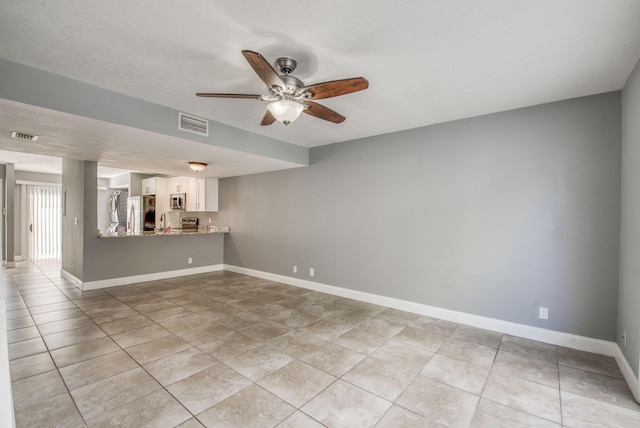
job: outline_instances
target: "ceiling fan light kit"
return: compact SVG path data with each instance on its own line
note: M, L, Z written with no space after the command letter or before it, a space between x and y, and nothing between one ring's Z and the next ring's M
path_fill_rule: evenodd
M275 118L278 121L282 123L286 126L295 121L305 109L305 105L298 102L285 99L269 103L266 108Z
M362 77L330 81L307 86L299 79L289 74L295 70L297 62L289 57L280 57L274 62L281 75L269 64L261 54L253 51L243 50L242 52L246 59L254 70L267 86L268 95L217 93L197 93L196 95L202 97L252 99L270 102L261 122L261 126L269 126L277 120L285 125L289 125L299 117L302 112L315 117L335 123L342 123L346 118L336 112L311 100L315 100L334 97L360 91L368 88L368 81Z
M207 166L207 164L202 162L201 162L189 161L191 162L187 162L187 164L191 170L195 171L196 172L200 172L204 170Z

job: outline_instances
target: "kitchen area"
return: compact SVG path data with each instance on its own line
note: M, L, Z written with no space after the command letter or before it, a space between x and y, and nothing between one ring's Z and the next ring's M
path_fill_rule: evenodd
M83 291L222 270L224 249L230 229L215 222L218 208L218 180L210 178L156 176L134 172L130 172L106 179L98 178L96 162L62 158L63 215L62 222L62 264L61 275ZM181 195L184 205L171 208L171 194ZM145 196L147 203L147 231L144 230Z
M215 215L218 211L218 178L213 178L145 176L131 172L124 177L115 177L103 186L99 186L98 209L99 238L141 237L192 234L229 233L229 226L214 224Z

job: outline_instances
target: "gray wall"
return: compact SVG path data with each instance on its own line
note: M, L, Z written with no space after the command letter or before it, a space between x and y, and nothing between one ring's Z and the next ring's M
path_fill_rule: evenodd
M62 255L61 259L62 269L79 279L83 281L83 231L82 226L84 219L85 161L67 159L62 158L62 194L63 199L62 203L63 207L62 226ZM74 223L76 218L79 220L77 225ZM94 208L93 212L95 216L96 211ZM95 188L95 181L92 186Z
M16 171L16 181L23 182L29 182L26 184L42 184L46 183L55 184L61 184L61 175L55 174L41 173L26 171Z
M4 207L6 207L6 215L4 216L5 224L4 230L5 232L5 261L10 268L15 262L15 249L14 251L15 240L15 168L14 164L5 164L5 179L4 183L5 187L4 195L5 199L4 203Z
M108 187L115 188L125 188L129 189L130 185L130 183L131 173L125 173L127 174L122 174L115 177L110 178Z
M87 282L140 275L189 268L221 264L223 260L223 251L224 235L173 236L141 238L137 237L104 239L98 237L98 223L97 206L98 200L97 177L97 166L96 162L63 159L63 194L66 194L66 213L63 217L62 268L83 282ZM193 258L193 264L186 262L189 257ZM77 216L79 225L74 224Z
M5 205L4 192L6 168L4 164L0 164L0 207L4 209ZM5 239L4 235L5 221L5 216L1 214L1 209L0 211L0 239L1 255L2 261L6 261L5 254Z
M81 220L82 230L82 276L75 276L85 282L140 275L221 264L224 244L224 235L215 235L162 236L143 238L138 237L122 238L98 238L98 197L97 164L93 162L82 162L83 184L82 194L84 210ZM190 256L193 260L191 265L187 260Z
M95 233L85 240L86 256L85 254L84 277L85 282L132 276L222 264L223 258L224 235L218 234L171 236L114 238L96 238ZM192 264L188 264L188 257L192 257Z
M640 362L640 63L638 63L622 91L622 202L621 225L620 278L618 312L618 343L634 372L638 375ZM627 346L623 345L621 338L624 330L628 333Z
M15 197L14 218L14 255L16 259L26 260L28 255L28 216L26 192L26 185L16 184L14 196ZM16 171L16 176L18 175L18 171Z
M129 192L129 196L142 196L142 179L153 177L151 175L136 173L130 173Z
M220 212L216 220L233 228L224 248L225 263L519 323L613 341L616 333L620 199L620 92L616 92L516 110L311 149L311 165L306 168L224 179L220 183ZM548 306L550 320L537 320L537 307ZM315 277L309 278L309 267L315 268ZM292 274L292 265L297 265L299 274Z

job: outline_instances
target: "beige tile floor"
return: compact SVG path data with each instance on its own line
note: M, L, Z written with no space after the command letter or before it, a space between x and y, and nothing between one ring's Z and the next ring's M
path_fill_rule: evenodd
M15 413L18 427L68 427L83 426L174 427L226 426L235 427L539 427L640 427L640 406L635 403L614 359L479 329L228 272L211 273L86 292L81 292L59 276L59 264L53 263L21 263L17 268L2 271L7 309L10 365Z

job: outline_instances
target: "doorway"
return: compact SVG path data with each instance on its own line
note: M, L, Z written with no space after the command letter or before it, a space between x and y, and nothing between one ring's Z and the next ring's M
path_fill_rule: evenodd
M51 185L26 185L27 201L28 223L28 260L39 260L52 259L59 260L61 256L61 230L62 208L62 197L61 186Z

